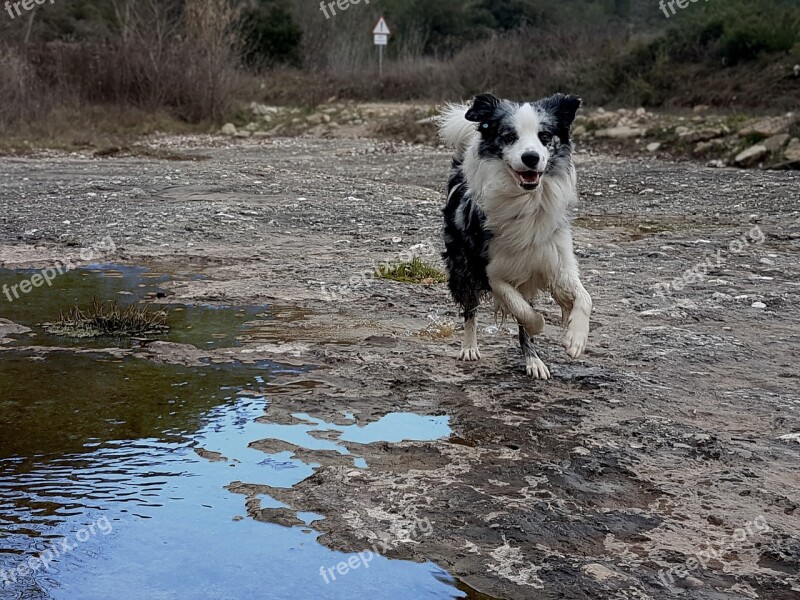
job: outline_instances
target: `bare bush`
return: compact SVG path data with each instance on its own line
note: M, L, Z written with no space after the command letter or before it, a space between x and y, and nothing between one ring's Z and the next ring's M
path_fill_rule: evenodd
M219 119L231 109L238 92L248 83L238 69L235 24L237 15L227 0L187 0L185 14L173 5L155 0L115 0L114 6L119 34L102 41L66 43L57 41L39 45L19 43L0 49L0 126L5 131L21 128L33 120L45 119L52 110L90 105L111 105L156 111L165 110L179 119L191 122Z
M578 91L596 102L605 97L609 74L599 67L603 56L608 56L609 65L614 54L622 52L631 42L627 29L604 26L595 28L579 27L545 31L529 27L498 34L470 45L450 58L424 57L425 31L422 27L393 49L393 59L385 65L384 79L378 79L374 48L366 51L363 58L339 61L339 69L332 68L310 74L284 70L269 73L268 98L278 102L309 102L308 90L313 88L315 98L335 97L357 100L419 100L440 101L445 99L464 98L489 89L507 97L532 98L558 91ZM352 56L361 56L353 39L345 39L341 42L350 50ZM363 26L360 38L371 44L371 39L363 34Z

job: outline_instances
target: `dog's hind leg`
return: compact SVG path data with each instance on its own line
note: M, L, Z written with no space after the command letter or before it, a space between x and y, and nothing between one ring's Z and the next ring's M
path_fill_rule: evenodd
M477 300L464 306L464 336L462 342L462 348L460 353L459 360L466 361L476 361L481 358L477 341L477 315L479 303Z
M551 377L550 373L547 367L540 359L534 347L532 338L527 333L523 326L519 324L519 339L521 348L526 361L526 374L534 379L547 380Z

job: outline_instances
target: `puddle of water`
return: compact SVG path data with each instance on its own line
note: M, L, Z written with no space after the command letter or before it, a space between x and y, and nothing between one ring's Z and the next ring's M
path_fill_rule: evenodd
M294 485L313 473L314 465L306 465L287 452L271 455L249 448L249 443L276 434L308 444L316 443L308 431L336 431L341 440L365 442L383 439L429 439L449 434L446 418L395 414L363 427L331 425L304 414L306 431L256 421L267 411L270 369L212 365L195 368L155 364L134 358L113 361L100 355L54 352L41 361L16 351L4 354L0 366L0 596L88 600L114 598L212 598L339 599L460 598L468 595L463 586L434 564L374 558L368 566L326 583L319 571L359 555L330 551L317 542L318 533L306 527L284 527L247 518L243 497L225 490L234 480L283 488ZM2 576L63 538L76 547L43 568L3 587ZM310 513L298 514L307 525L323 517ZM263 507L275 506L271 498L261 497ZM91 525L95 533L78 542Z
M381 441L393 443L404 441L422 441L439 439L449 437L451 430L449 426L449 416L425 416L409 413L391 413L365 426L351 425L344 426L328 423L304 413L298 413L291 415L305 423L288 425L278 424L262 424L260 439L274 439L290 443L310 450L330 450L345 454L350 454L347 448L337 441L369 444ZM323 439L312 434L316 432L335 432L336 440ZM355 467L366 468L366 461L358 456L354 461ZM352 418L349 413L344 417Z
M35 337L22 336L17 345L35 344L41 346L76 347L108 347L110 338L102 338L78 340L49 334L41 327L42 323L58 320L60 310L66 312L74 306L88 307L94 298L104 302L114 300L121 306L127 306L148 299L166 298L164 284L172 280L196 279L197 276L165 274L134 266L96 265L67 272L54 279L51 286L41 286L15 299L13 287L39 271L0 269L0 291L0 302L0 316L34 329ZM276 341L282 339L281 328L276 328L276 322L290 322L304 319L308 313L296 307L268 307L264 306L226 307L207 305L181 305L159 304L155 308L162 307L168 311L169 333L151 337L173 342L191 344L201 348L228 347L251 341ZM112 340L121 347L130 347L130 341L126 339Z

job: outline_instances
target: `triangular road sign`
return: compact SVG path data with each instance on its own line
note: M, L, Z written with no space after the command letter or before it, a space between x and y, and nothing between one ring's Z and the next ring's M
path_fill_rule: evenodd
M386 21L384 17L380 17L373 31L373 34L378 35L391 35L391 32Z

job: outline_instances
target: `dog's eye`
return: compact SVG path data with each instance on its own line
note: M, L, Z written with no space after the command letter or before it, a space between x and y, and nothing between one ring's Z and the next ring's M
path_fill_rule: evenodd
M553 135L552 134L548 132L543 131L539 133L539 138L541 142L545 145L549 144L552 139L553 139Z
M512 144L517 141L517 137L515 133L507 132L509 133L506 133L501 136L501 140L504 144L508 145Z

